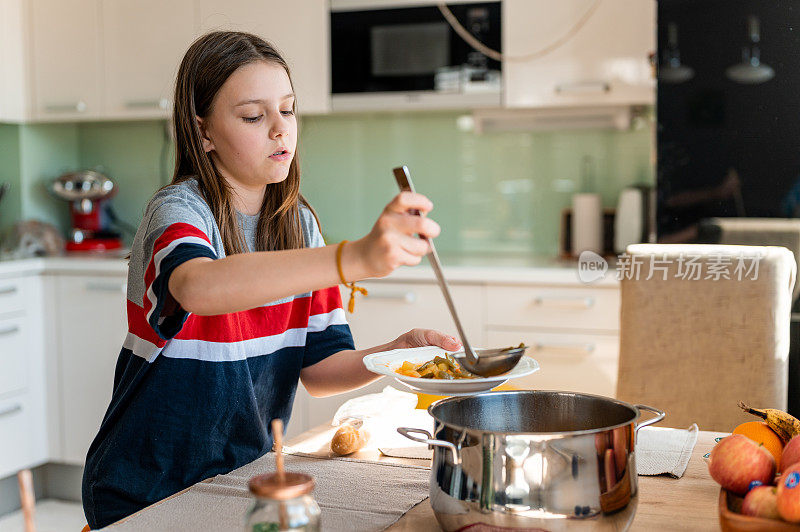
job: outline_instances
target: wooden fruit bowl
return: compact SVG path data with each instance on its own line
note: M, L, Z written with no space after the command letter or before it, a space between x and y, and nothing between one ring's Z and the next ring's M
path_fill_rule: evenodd
M743 501L743 497L726 491L721 488L719 500L719 515L721 530L727 532L800 532L800 525L789 523L782 521L764 518L747 516L741 514L741 509Z

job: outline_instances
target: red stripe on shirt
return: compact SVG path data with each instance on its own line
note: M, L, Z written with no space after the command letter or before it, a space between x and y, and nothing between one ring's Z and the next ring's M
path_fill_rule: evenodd
M128 326L129 332L137 336L142 339L152 343L158 347L162 347L166 344L166 340L161 339L155 332L146 319L146 314L145 310L129 300L127 300L127 306Z
M190 315L180 332L175 337L176 339L209 341L216 342L234 342L275 335L283 333L289 329L307 328L309 316L310 298L306 297L301 297L285 303L252 309L234 313L211 316Z
M210 239L205 233L193 225L185 223L173 223L166 228L155 242L153 252L153 257L159 251L168 245L173 241L177 239L192 236L201 238L210 244Z
M312 299L310 313L311 315L326 314L338 308L342 308L342 304L341 295L338 286L334 286L316 291L312 292Z

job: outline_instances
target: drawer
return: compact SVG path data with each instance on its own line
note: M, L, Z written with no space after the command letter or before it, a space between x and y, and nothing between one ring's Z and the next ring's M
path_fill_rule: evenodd
M0 315L8 313L21 311L25 309L25 279L15 278L17 279L0 279Z
M27 316L19 316L0 319L0 396L8 393L25 389L27 385L28 369L28 359L30 355L28 351L29 326L30 320Z
M20 469L29 467L36 458L35 454L36 442L29 441L36 435L33 425L32 412L30 408L30 401L27 394L20 394L10 398L0 400L0 478L16 473Z
M495 346L518 345L521 341L530 346L525 355L537 360L541 369L534 374L516 379L510 382L513 386L523 389L562 390L596 394L611 397L615 397L618 367L619 337L615 335L603 335L538 332L501 331L490 329L487 333L488 345Z
M614 331L619 330L620 293L618 289L577 288L566 287L562 288L527 286L490 286L487 290L487 319L489 326L508 326L567 329L584 329Z

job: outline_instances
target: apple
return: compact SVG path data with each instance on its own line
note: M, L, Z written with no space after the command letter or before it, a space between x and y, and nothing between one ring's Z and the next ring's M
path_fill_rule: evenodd
M795 436L784 447L781 457L779 470L782 471L794 464L800 462L800 436Z
M711 451L710 458L709 473L715 481L728 491L741 495L746 493L751 482L757 480L766 485L771 483L775 474L776 465L773 455L761 445L747 437L739 434L733 434L722 439Z
M750 490L745 497L742 506L742 514L750 516L774 519L781 519L780 515L777 509L777 488L770 486L759 486Z
M785 521L796 523L800 523L800 464L795 464L788 467L782 474L777 487L777 508L780 515Z

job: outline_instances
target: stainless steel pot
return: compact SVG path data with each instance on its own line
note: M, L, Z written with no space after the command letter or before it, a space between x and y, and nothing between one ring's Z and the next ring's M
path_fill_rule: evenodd
M634 448L637 429L664 419L665 413L646 405L635 405L599 396L559 391L505 391L439 400L427 409L434 419L434 434L416 428L399 428L398 432L411 439L434 447L430 485L430 501L437 519L444 531L457 531L476 522L526 530L626 530L633 518L637 500L637 479ZM641 409L653 412L656 416L638 424Z

